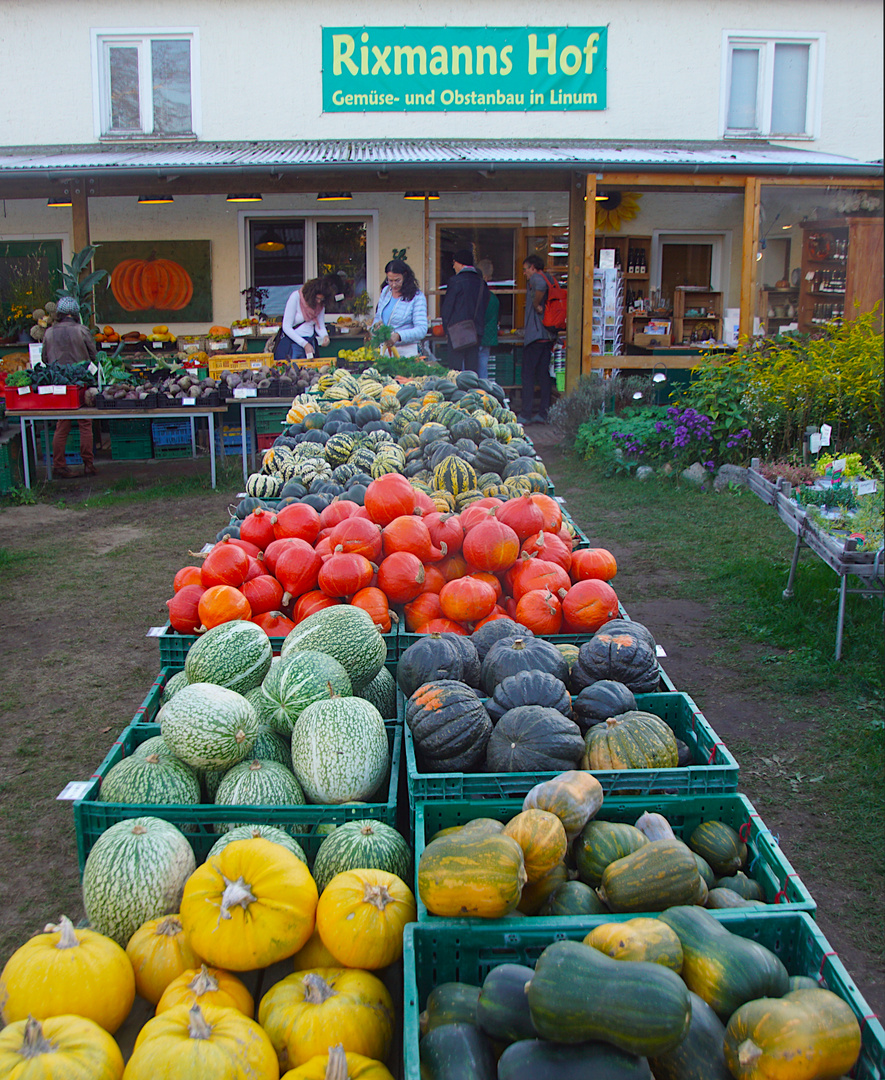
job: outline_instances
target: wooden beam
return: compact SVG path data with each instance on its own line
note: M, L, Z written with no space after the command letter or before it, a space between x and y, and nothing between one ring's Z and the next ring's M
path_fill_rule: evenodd
M582 340L580 374L589 374L592 348L593 288L593 274L595 257L596 205L597 181L595 172L586 174L584 213L584 233L582 307Z
M608 172L604 174L603 184L607 186L653 188L653 187L694 189L701 188L729 188L740 189L744 187L745 176L725 174L696 174L685 171L684 173Z
M741 287L739 339L752 337L757 300L756 291L756 280L757 254L760 250L760 213L762 180L758 177L747 177L746 182L744 204L742 257L741 262Z
M567 303L567 325L570 329L566 338L566 357L565 380L566 391L571 392L581 375L581 360L583 353L583 318L582 307L584 300L584 272L586 175L576 172L572 176L569 192L569 267Z
M72 242L74 251L79 251L90 244L88 198L93 192L92 182L82 177L71 180L72 222Z

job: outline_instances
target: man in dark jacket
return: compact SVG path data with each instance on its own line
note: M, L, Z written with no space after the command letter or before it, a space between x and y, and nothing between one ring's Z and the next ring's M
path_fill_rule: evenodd
M449 367L479 372L479 346L483 335L486 309L489 301L490 291L481 274L475 269L473 254L467 249L462 249L454 253L453 262L455 273L449 280L440 310L443 326L447 333L452 325L464 321L472 321L476 329L476 342L456 350L449 336Z
M92 333L80 322L78 301L70 297L60 297L56 310L57 322L46 329L43 342L42 359L47 364L67 365L85 363L95 359L97 352L96 344ZM57 422L53 440L53 475L67 480L74 476L66 463L65 450L72 423L71 419L62 419ZM92 423L91 419L78 420L80 439L80 451L84 465L84 476L98 475L94 465Z

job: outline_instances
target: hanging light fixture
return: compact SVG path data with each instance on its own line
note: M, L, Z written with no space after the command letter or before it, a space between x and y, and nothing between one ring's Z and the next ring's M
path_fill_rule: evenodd
M170 203L174 201L172 196L140 196L137 201L138 205L150 205Z
M72 207L72 201L69 192L65 192L57 196L51 196L47 202L47 207Z
M237 203L242 202L257 202L262 201L262 195L257 193L250 194L228 194L226 198L227 202Z
M340 201L352 199L352 193L348 191L329 191L325 192L319 192L317 195L317 201Z
M264 252L276 252L284 250L286 246L285 242L281 238L271 227L261 235L255 246L256 250Z
M438 200L440 197L438 191L432 191L410 190L405 192L403 197L407 200L422 201L425 199L432 200Z

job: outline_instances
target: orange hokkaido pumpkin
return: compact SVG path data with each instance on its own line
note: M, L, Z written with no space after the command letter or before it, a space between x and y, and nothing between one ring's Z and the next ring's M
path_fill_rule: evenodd
M531 500L541 511L544 518L543 530L554 533L559 531L562 526L562 513L560 505L554 498L539 492L535 492L530 495Z
M575 583L568 591L562 601L563 614L567 630L571 632L584 633L593 633L610 620L618 617L619 611L618 598L614 591L606 582L596 579L587 579Z
M173 582L173 591L177 593L181 589L188 585L202 585L201 567L187 566L180 569L175 575Z
M295 627L296 623L279 611L272 611L263 613L252 618L252 622L261 627L269 637L285 637Z
M436 562L447 554L446 550L434 546L428 526L422 518L411 514L397 517L382 529L382 549L385 557L396 552L411 552L423 563Z
M220 543L215 545L207 555L201 567L201 584L207 588L214 586L225 585L239 588L245 580L249 569L249 555L237 545Z
M364 609L369 614L375 624L381 629L382 633L389 633L392 627L392 621L388 598L382 590L373 586L368 586L359 590L351 596L350 605Z
M185 586L176 592L174 596L166 602L169 613L168 617L170 624L175 631L182 634L194 634L202 623L198 608L200 600L207 590L204 586L197 584Z
M472 566L479 570L495 573L509 569L517 560L520 548L520 542L516 532L506 524L491 517L476 525L467 532L462 548L463 555Z
M253 617L267 612L279 610L282 602L283 588L275 577L262 572L262 574L244 582L240 590L248 601Z
M530 629L535 635L558 634L562 626L562 609L560 599L547 589L536 589L525 593L517 602L515 614L516 621Z
M422 593L439 593L447 580L443 573L437 565L425 565L425 580L422 589Z
M494 609L496 601L496 591L489 583L470 576L467 576L447 583L438 595L444 616L459 623L475 622L487 616Z
M573 553L570 571L573 581L596 579L607 581L611 580L617 573L617 564L615 558L609 550L601 548L594 548L580 550Z
M147 259L128 259L121 261L113 271L110 280L111 290L118 304L126 311L166 310L178 311L186 307L193 297L193 282L187 270L177 262L152 255Z
M410 552L400 551L388 555L379 565L377 578L378 586L393 603L406 603L416 598L420 592L425 579L424 566L416 556Z
M315 612L331 606L335 606L341 602L337 599L329 596L320 590L313 590L300 596L294 605L293 614L293 622L296 624Z
M367 487L364 499L364 505L370 520L384 527L400 516L413 514L416 507L416 490L405 476L395 473L390 473L373 480Z
M549 562L558 563L568 574L573 558L571 549L556 532L542 531L531 535L522 545L521 554L527 554Z
M443 618L443 614L439 594L431 592L422 592L416 598L405 605L404 610L407 630L411 632L421 632L425 624L431 620Z
M444 617L426 621L417 632L422 633L455 633L463 636L468 634L468 630L459 623Z
M544 516L540 508L534 503L530 494L526 494L510 499L494 511L496 518L513 529L520 541L523 541L533 534L544 529Z
M202 626L208 629L229 621L251 619L252 612L248 601L241 591L228 585L218 585L207 589L198 602L198 612Z
M521 557L512 571L512 596L518 601L527 593L534 590L549 590L561 598L573 587L568 574L558 563L550 562L540 558L529 558Z

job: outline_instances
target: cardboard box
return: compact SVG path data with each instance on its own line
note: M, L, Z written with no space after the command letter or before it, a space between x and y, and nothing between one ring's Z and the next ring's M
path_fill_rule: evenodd
M633 344L640 347L647 348L654 348L669 347L671 344L671 336L667 335L640 333L636 333L633 338Z

